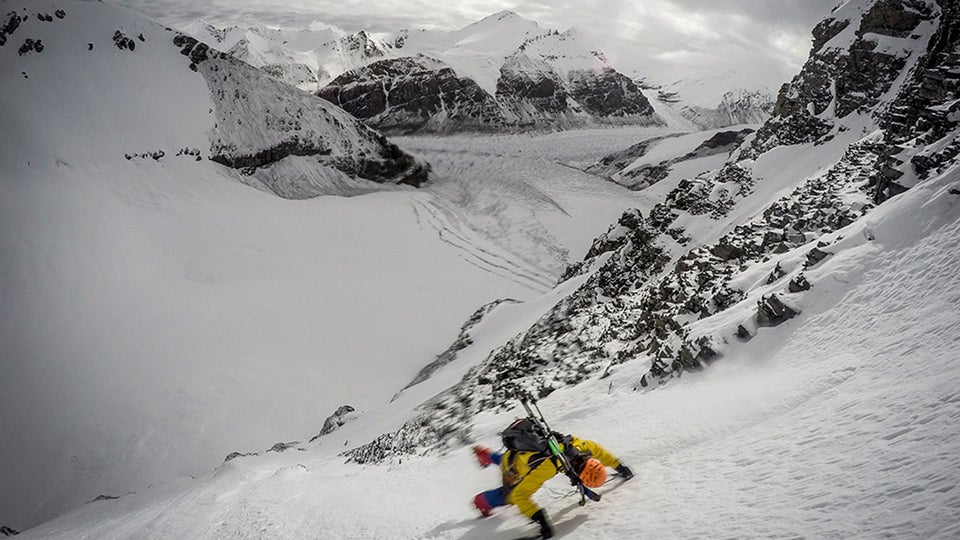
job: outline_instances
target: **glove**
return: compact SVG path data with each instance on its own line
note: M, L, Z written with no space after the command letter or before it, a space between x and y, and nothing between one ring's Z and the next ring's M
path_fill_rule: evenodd
M483 468L485 468L494 463L491 458L491 450L487 448L480 446L474 446L473 449L479 464Z
M633 478L634 474L629 467L621 463L616 469L617 473L622 477L624 481L629 480Z
M548 520L544 510L540 508L531 518L533 521L539 524L540 528L540 534L541 538L546 539L552 538L554 535L553 529Z

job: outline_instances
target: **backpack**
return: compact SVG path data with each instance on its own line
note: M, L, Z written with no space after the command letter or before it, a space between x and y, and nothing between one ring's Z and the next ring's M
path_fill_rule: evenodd
M524 418L515 421L507 428L502 433L502 439L504 446L510 451L547 452L549 448L545 435L540 432L532 421L528 418Z

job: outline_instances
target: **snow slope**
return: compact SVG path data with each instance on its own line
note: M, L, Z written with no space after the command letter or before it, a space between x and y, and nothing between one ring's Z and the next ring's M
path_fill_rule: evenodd
M531 299L552 287L565 263L580 256L633 195L614 186L594 192L598 179L553 163L558 182L542 186L559 207L530 214L522 185L537 169L539 158L501 160L497 175L486 169L489 148L579 150L590 161L618 147L614 131L476 140L443 162L431 184L418 191L325 173L310 156L289 155L250 174L211 161L214 143L231 159L244 160L289 141L284 134L312 131L314 143L326 141L351 119L313 96L290 89L241 64L211 56L197 65L172 42L176 34L127 11L99 3L3 3L29 16L0 49L0 274L0 423L6 435L0 443L0 471L0 524L23 529L102 495L122 495L169 478L200 473L221 462L227 452L262 450L281 440L310 438L337 407L348 403L363 412L381 406L453 340L464 320L479 306L499 298ZM334 144L341 158L392 146L361 126ZM269 178L298 179L288 188L367 195L353 199L326 197L292 201L278 198ZM42 40L42 51L16 54L26 38ZM134 50L114 44L117 30L134 42ZM512 312L506 304L492 314ZM299 107L311 112L295 119Z
M221 29L199 22L186 29L194 35L284 81L317 93L375 128L390 133L469 131L508 131L604 124L659 125L663 123L634 82L611 67L600 52L588 46L577 32L548 30L514 13L504 10L455 31L400 30L394 34L359 32L351 35L324 25L315 29L280 29L254 24L248 28L234 27Z
M554 283L559 260L536 269L472 230L469 217L454 204L430 194L404 190L369 195L360 200L324 198L294 202L275 198L261 175L283 165L287 180L299 171L318 188L370 193L381 186L318 167L309 156L292 155L249 176L211 161L213 144L234 161L283 144L295 107L313 108L298 122L311 143L334 142L333 155L342 161L390 147L377 135L315 97L289 89L236 62L212 57L200 62L197 73L172 39L177 35L126 10L93 3L3 3L5 7L27 17L0 48L0 111L0 250L3 360L0 364L0 462L16 464L0 471L0 523L24 528L103 494L123 494L167 478L204 471L230 451L263 448L292 433L312 435L335 408L347 402L363 410L386 401L455 336L460 324L479 305L501 297L528 298ZM17 54L27 38L44 43L40 50ZM204 74L230 84L215 87ZM220 93L235 106L222 106ZM270 107L288 108L288 117Z
M355 198L285 202L242 187L220 174L200 175L189 160L59 163L49 156L10 166L3 187L3 305L14 307L0 329L5 349L22 354L4 365L4 418L18 433L64 421L24 446L4 445L4 459L30 466L9 485L24 485L37 498L135 489L138 493L89 504L27 533L40 537L179 537L514 538L530 528L511 508L478 522L466 501L498 481L496 472L475 470L464 442L491 443L515 411L468 410L470 423L436 435L452 426L423 415L497 397L471 383L481 366L498 376L490 357L531 336L522 369L542 345L558 370L531 373L528 382L553 391L542 405L556 427L600 440L638 471L638 481L605 487L604 502L579 510L559 480L538 495L562 533L570 537L829 536L955 536L960 502L957 497L957 304L958 170L950 144L939 142L931 177L861 217L882 134L869 111L834 119L835 107L818 110L826 133L771 121L715 175L663 188L689 205L654 247L704 272L662 271L625 249L589 256L587 268L548 290L560 262L578 257L622 202L652 215L650 193L632 193L571 168L665 131L614 130L490 138L405 138L400 143L438 160L438 180L424 191L401 190ZM683 337L713 335L724 359L699 375L679 368L672 384L636 394L650 360L615 362L627 341L613 327L636 328L629 278L663 277L661 292L675 286L670 278L714 281L709 272L729 270L740 296L711 316L679 315ZM287 441L258 456L235 457L209 473L143 488L160 461L184 469L192 447L228 443L245 452L278 441ZM392 394L451 341L468 313L505 291L528 301L499 303L469 329L469 343L424 381ZM302 443L332 409L318 401L363 396L360 415L316 442ZM344 464L343 454L385 433L404 444L375 465ZM773 328L758 324L757 303L774 290L802 314ZM905 69L888 81L881 106L891 101L924 47L919 40L907 52ZM623 240L644 254L643 236L628 236L629 211L597 242ZM66 488L26 478L51 463L50 476L81 479ZM772 230L771 217L805 221L813 240L797 231ZM585 285L599 301L571 317L563 317ZM724 254L723 238L768 257L757 261ZM803 271L813 289L789 294L779 265L795 279ZM614 260L639 263L614 276L602 272ZM831 253L807 266L818 239ZM748 324L748 342L733 342L736 325ZM917 34L929 38L938 22L928 18ZM539 334L578 340L535 342ZM36 399L53 388L68 397ZM357 357L382 359L360 369ZM785 249L771 252L767 232ZM569 389L568 367L582 384ZM135 427L161 427L141 437ZM320 362L342 352L345 362Z
M960 398L957 393L960 313L956 310L960 281L951 269L960 263L960 202L953 190L960 184L960 172L955 167L878 209L868 220L841 231L838 253L809 274L816 294L804 307L804 316L775 329L765 329L712 369L646 394L630 391L640 371L631 366L604 380L593 379L576 388L558 390L540 404L555 427L599 440L639 473L630 483L602 487L603 500L580 509L563 481L553 480L537 495L564 538L815 537L893 537L952 538L960 529L960 452ZM335 535L341 538L515 538L532 528L513 508L501 509L491 519L477 520L467 504L473 494L499 482L496 472L478 470L467 447L439 456L412 456L379 465L345 465L334 454L368 427L350 423L326 439L297 451L234 460L196 480L179 480L113 501L100 501L27 532L23 538L300 537ZM497 415L486 413L477 417L476 441L496 446L496 432L516 414L515 410ZM389 407L378 412L374 421L385 423L396 412ZM409 407L411 402L396 401L393 408Z

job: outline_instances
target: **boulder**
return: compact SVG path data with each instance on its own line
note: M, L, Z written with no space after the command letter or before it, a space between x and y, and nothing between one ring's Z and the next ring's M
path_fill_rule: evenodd
M789 292L794 293L809 290L811 287L811 285L802 273L794 278L789 282L788 287Z
M758 301L757 320L758 327L772 327L777 326L790 319L796 316L797 312L782 302L774 293L768 297L764 296Z

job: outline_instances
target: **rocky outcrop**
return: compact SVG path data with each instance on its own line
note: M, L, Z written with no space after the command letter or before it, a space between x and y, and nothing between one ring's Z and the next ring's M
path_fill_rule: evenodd
M330 433L341 427L353 417L356 410L355 408L349 405L342 405L330 416L326 418L320 432L315 436L310 439L310 443L321 437Z
M655 123L659 121L649 103L634 82L614 70L580 71L571 72L566 80L544 61L531 58L521 51L507 58L501 69L494 97L469 78L460 76L449 66L438 60L424 56L384 59L341 75L316 94L337 105L376 129L389 133L514 130L552 126L566 127L591 123Z
M867 112L875 107L904 69L913 49L910 36L922 23L934 19L934 10L926 0L878 0L865 3L844 4L829 18L821 22L813 31L814 41L810 56L798 75L780 89L773 112L775 119L759 130L752 147L744 152L744 157L754 157L776 146L821 141L830 134L837 118L843 118L854 112ZM861 15L860 10L865 4L869 8Z
M473 344L473 340L470 334L470 330L480 323L487 314L503 303L518 303L513 299L507 298L493 301L481 307L462 325L460 333L454 342L432 362L420 370L411 382L406 385L400 392L426 380L438 370L456 359L460 351Z
M879 120L890 136L884 159L877 167L878 172L875 189L875 201L879 203L910 188L916 181L926 178L951 163L960 153L960 56L960 6L953 2L942 2L941 25L929 42L926 52L886 113ZM891 24L888 16L876 24ZM919 145L920 151L910 152ZM914 174L906 175L907 170Z
M747 128L737 131L722 131L714 133L692 150L682 155L655 163L635 165L648 151L650 147L667 139L676 137L680 134L657 137L642 141L622 151L606 156L584 170L589 173L605 176L631 190L643 190L666 178L674 166L682 162L722 154L728 155L744 141L754 130Z
M7 526L0 526L0 536L9 537L18 535L19 531Z
M655 111L633 80L611 68L597 70L574 70L569 73L570 96L578 102L589 115L604 120L611 121L633 117L652 119ZM638 121L637 123L657 123L652 121Z
M532 126L553 119L564 118L568 112L568 95L567 90L560 76L544 61L531 58L522 50L507 58L500 70L500 76L497 81L496 97L515 118L515 122L522 126Z
M418 131L446 131L460 129L487 130L503 126L504 118L499 105L471 79L458 77L453 69L439 61L423 56L381 60L359 69L342 74L318 92L318 96L342 108L375 129L390 133L408 133Z
M865 110L875 105L904 67L906 54L902 48L881 46L882 37L906 38L923 22L933 18L933 12L929 4L922 0L877 0L859 20L850 20L858 13L854 6L839 9L835 15L820 23L814 31L814 46L810 57L799 74L781 88L774 110L775 115L784 117L805 112L814 115L821 115L833 104L836 117L841 118L856 110Z

